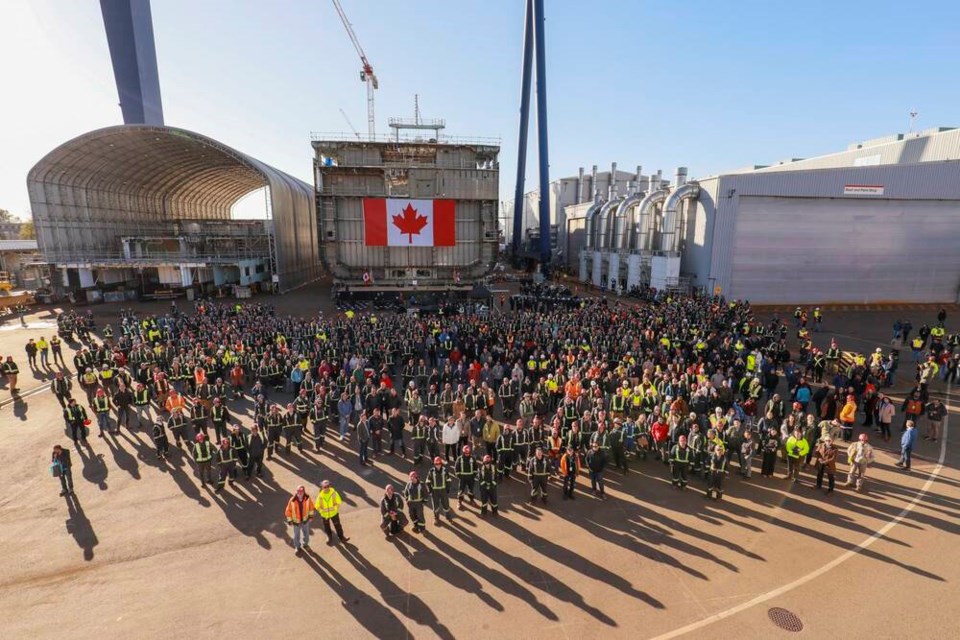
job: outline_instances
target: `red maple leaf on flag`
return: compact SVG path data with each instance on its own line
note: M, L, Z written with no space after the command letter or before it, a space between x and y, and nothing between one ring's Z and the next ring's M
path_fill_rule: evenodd
M412 237L414 234L419 235L421 231L428 223L428 219L424 216L418 214L416 209L412 207L409 203L403 210L401 215L396 215L392 216L394 225L400 230L402 234L408 235L408 243L412 244Z

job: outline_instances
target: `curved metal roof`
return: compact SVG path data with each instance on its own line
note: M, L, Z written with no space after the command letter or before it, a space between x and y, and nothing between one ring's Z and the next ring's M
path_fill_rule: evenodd
M69 249L90 253L111 250L115 237L105 231L118 232L127 227L147 227L175 219L229 219L232 207L242 197L259 188L268 187L276 243L276 268L284 290L316 278L319 266L314 187L204 135L175 127L140 125L121 125L96 130L67 141L43 157L28 173L27 183L38 224L38 237L45 252Z
M273 180L289 182L291 177L253 158L201 134L173 127L156 127L140 125L125 125L105 128L84 134L67 142L50 152L33 167L28 176L28 182L54 183L66 187L143 196L159 196L178 201L188 201L205 209L229 212L232 205L249 192L267 185ZM312 187L294 178L307 194L312 196Z

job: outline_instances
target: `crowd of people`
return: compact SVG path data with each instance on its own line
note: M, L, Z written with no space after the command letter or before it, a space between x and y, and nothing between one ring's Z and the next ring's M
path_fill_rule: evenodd
M835 340L825 352L812 346L806 311L796 310L792 330L787 319L758 320L748 303L719 298L658 295L637 306L533 287L498 313L419 317L403 313L354 312L304 319L280 316L268 304L197 301L192 311L142 316L125 311L116 331L105 325L97 341L84 329L70 379L59 366L50 384L76 447L86 445L92 425L103 438L122 428L149 430L160 462L169 458L173 444L193 458L200 483L222 491L237 481L254 481L272 458L311 448L323 451L332 437L355 449L359 466L376 464L384 455L409 459L409 478L403 487L386 486L381 504L382 528L389 537L412 523L414 533L426 529L425 508L429 501L436 525L453 516L448 496L455 491L459 509L480 499L480 516L499 514L498 486L512 479L529 484L529 499L547 502L552 481L561 487L563 500L575 499L583 472L596 499L605 499L605 474L629 472L631 465L661 463L677 491L697 483L707 498L722 499L733 468L748 482L758 465L760 479L782 476L832 493L842 452L848 465L847 485L863 491L873 455L871 427L885 442L901 427L901 467L908 468L922 420L927 438L936 441L947 409L928 394L932 381L956 375L958 336L944 331L945 313L933 328L911 339L901 324L897 338L922 352L915 360L915 386L899 407L885 394L901 364L896 350L865 355L844 353ZM299 489L286 509L286 520L298 529L296 547L309 544L309 519L318 512L344 541L338 517L339 496L313 503ZM26 345L30 368L49 367L46 338ZM68 450L60 447L51 456L66 493L71 490ZM253 402L253 420L241 420L235 407L246 399ZM84 318L69 314L60 327L89 327ZM823 316L818 308L813 313L815 329L822 328Z

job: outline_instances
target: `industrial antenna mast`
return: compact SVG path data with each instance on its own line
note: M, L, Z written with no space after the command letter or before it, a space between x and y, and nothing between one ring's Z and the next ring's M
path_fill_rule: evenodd
M366 84L367 90L368 134L372 141L375 137L375 123L374 90L378 89L378 81L372 66L367 58L339 0L332 0L335 7L351 41L360 58L362 65L360 80Z

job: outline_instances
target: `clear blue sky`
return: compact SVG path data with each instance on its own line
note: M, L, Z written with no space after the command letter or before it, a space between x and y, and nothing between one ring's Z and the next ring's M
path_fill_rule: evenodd
M960 2L812 1L667 2L546 0L551 176L574 175L578 167L617 161L625 168L663 169L670 176L677 165L689 165L691 178L789 157L807 157L842 149L850 142L907 130L911 107L919 109L918 128L960 124L957 62L960 58ZM153 15L166 122L208 135L311 182L310 131L347 131L340 107L362 132L365 128L365 90L358 77L359 63L329 0L153 0ZM342 0L381 82L377 98L378 129L384 131L387 116L412 116L413 94L419 93L424 117L446 117L449 134L503 138L501 200L512 196L515 169L523 0ZM0 4L0 87L0 206L21 215L28 210L25 174L49 149L85 131L122 122L97 1L7 0ZM531 149L527 188L535 186L536 151Z

